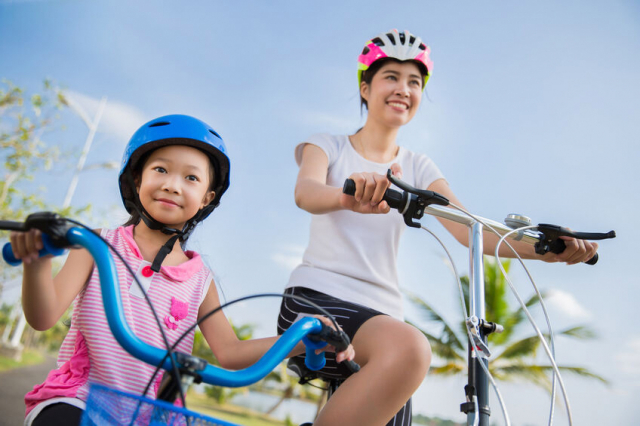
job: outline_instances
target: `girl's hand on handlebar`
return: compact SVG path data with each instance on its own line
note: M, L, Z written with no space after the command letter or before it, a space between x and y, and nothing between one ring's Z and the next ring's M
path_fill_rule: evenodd
M40 231L36 229L31 229L30 231L24 232L11 232L10 237L11 245L15 258L23 261L24 265L28 265L32 263L40 260L38 251L43 248L42 236Z
M348 348L341 352L336 352L336 362L340 363L346 360L353 361L355 354L355 350L352 344L349 344ZM319 320L325 325L335 330L333 323L327 318L322 316L316 315L312 315ZM335 347L328 344L324 347L316 350L316 354L319 354L324 351L328 351L335 352Z
M384 193L390 187L391 183L386 176L376 173L364 172L354 173L348 177L355 182L356 188L354 196L342 194L340 199L340 203L343 208L356 212L366 214L382 214L390 212L390 208L387 202L383 200ZM390 167L394 175L400 177L402 176L402 171L399 164L395 163Z

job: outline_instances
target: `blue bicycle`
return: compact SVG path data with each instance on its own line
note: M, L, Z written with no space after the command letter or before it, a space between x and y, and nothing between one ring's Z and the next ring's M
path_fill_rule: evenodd
M24 222L0 221L0 230L25 232L36 228L43 233L43 249L39 252L40 256L63 254L66 248L84 247L93 256L100 278L103 301L109 326L115 338L124 349L136 358L165 371L156 400L111 389L101 385L93 385L87 401L87 405L81 425L234 425L228 422L210 417L173 405L178 398L186 408L184 396L189 384L202 382L213 385L228 387L240 387L252 384L264 378L285 358L298 342L303 341L306 347L306 367L311 370L321 369L325 363L324 353L316 354L315 350L329 344L341 351L348 347L350 339L339 328L331 316L318 307L318 312L332 319L335 329L324 325L316 318L302 318L291 326L258 362L243 370L231 371L220 368L192 355L174 351L176 344L171 346L165 338L166 348L162 349L147 344L132 332L125 318L114 260L109 252L108 243L81 223L47 212L29 215ZM8 264L15 266L21 263L13 254L10 243L3 246L3 257ZM287 295L253 295L223 305L201 318L199 323L231 303L252 298L266 296L291 297ZM352 361L346 361L354 372L360 367Z

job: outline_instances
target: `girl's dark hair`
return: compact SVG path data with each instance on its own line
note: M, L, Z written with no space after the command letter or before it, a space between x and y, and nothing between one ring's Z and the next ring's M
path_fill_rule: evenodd
M134 182L139 183L142 175L142 170L154 149L143 154L130 171L133 177ZM216 166L217 165L211 157L207 154L209 161L209 176L210 184L208 190L211 191L215 188ZM138 211L134 209L131 210L129 219L121 226L137 225L141 221L141 217ZM189 235L181 236L179 240L183 249L191 232Z
M371 84L373 78L378 71L386 64L390 62L402 63L408 61L401 61L397 59L393 58L383 58L385 59L378 60L372 63L368 69L362 73L362 81L369 85ZM410 61L416 63L420 71L422 79L428 74L427 68L422 63L415 61ZM360 95L361 105L361 114L364 106L368 111L368 104L366 100Z

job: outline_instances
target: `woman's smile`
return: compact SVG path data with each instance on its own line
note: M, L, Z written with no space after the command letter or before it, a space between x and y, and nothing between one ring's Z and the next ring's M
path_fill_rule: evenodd
M409 110L409 105L403 102L397 101L390 101L386 103L388 105L395 110L401 111L403 112Z

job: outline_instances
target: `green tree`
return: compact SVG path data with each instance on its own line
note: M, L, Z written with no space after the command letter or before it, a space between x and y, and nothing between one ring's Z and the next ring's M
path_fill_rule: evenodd
M10 220L21 220L34 211L49 210L58 212L64 215L77 215L89 209L89 205L79 208L66 208L63 212L59 205L47 205L43 195L46 191L46 185L35 186L31 184L35 179L36 174L49 170L55 163L70 160L66 156L61 159L59 146L45 141L46 134L62 127L60 113L68 103L63 92L55 87L49 80L44 80L42 92L28 95L25 90L6 80L0 82L0 161L2 165L0 176L0 218ZM7 268L4 262L0 262L0 273L3 278L2 283L8 282L16 277L19 271L15 268ZM0 232L0 238L6 239L7 232Z
M509 303L507 296L508 284L495 260L484 259L486 293L485 296L487 320L500 324L504 327L504 332L489 334L489 342L492 353L488 368L496 380L507 381L519 380L532 383L545 389L550 390L552 368L549 363L541 364L537 358L542 344L535 333L522 338L522 328L528 321L521 305L514 309ZM463 321L455 327L451 325L429 304L415 295L409 295L411 302L415 305L426 320L439 326L440 331L436 334L421 330L429 340L433 353L444 362L431 367L430 374L441 375L453 375L467 371L467 340L466 327ZM585 325L579 325L554 332L555 337L563 336L578 339L595 339L595 333ZM594 379L606 384L607 380L581 366L561 365L558 369L590 379ZM461 278L465 299L468 307L469 295L469 278L465 276ZM528 309L540 303L535 294L525 302ZM510 261L503 261L503 266L508 273Z
M66 103L62 92L53 88L50 81L45 80L43 94L34 94L27 100L25 90L4 79L0 86L0 144L4 173L0 182L0 206L3 217L9 217L18 220L24 218L28 213L44 207L44 201L36 191L25 190L20 184L26 181L33 181L36 172L49 169L59 157L59 148L47 145L42 138L43 134L50 129L55 121L59 117L57 113Z
M48 171L55 165L63 167L67 161L76 160L69 154L61 155L59 147L55 144L46 140L50 133L64 128L61 114L68 104L64 92L53 85L51 81L45 79L41 92L31 94L7 80L1 80L0 85L0 161L2 168L0 175L0 219L13 220L21 220L31 213L44 210L55 211L64 216L77 216L88 211L90 206L61 208L62 200L57 204L46 203L44 196L47 188L42 179L40 185L33 184L37 174ZM30 332L25 334L29 343L35 341L49 348L57 348L65 334L68 327L60 323L51 330L41 333ZM4 262L0 262L0 297L5 283L15 286L19 285L21 268L8 267ZM7 238L7 232L0 232L0 244L4 244ZM54 270L58 270L60 262L55 260Z

